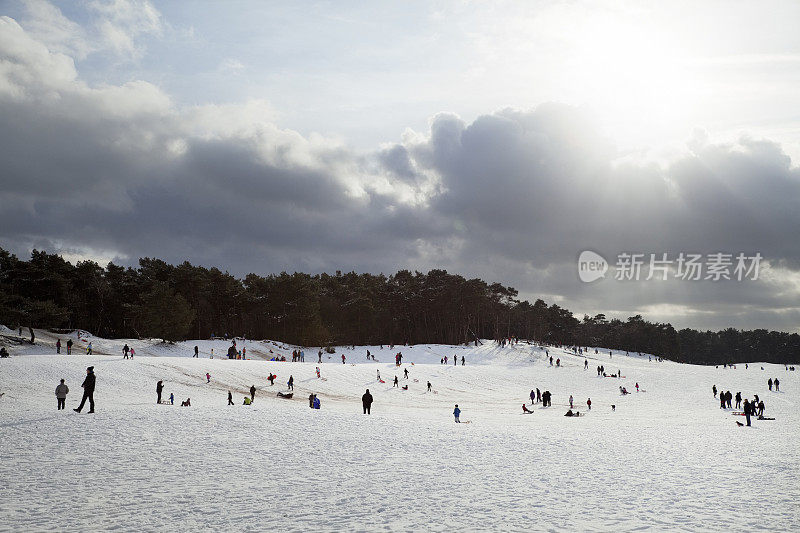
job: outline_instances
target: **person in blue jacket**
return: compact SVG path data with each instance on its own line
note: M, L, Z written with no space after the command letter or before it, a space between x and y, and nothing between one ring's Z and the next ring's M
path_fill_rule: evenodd
M453 413L455 420L456 423L460 423L459 417L460 415L461 410L459 408L457 404L456 403Z
M320 409L321 403L318 397L315 395L313 402L313 409Z

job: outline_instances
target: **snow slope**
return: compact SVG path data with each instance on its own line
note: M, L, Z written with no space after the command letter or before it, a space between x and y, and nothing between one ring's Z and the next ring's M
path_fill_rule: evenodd
M557 348L548 350L564 367L551 367L540 348L524 344L502 348L486 341L483 346L368 347L381 362L366 362L366 346L344 351L349 364L341 364L340 351L316 364L316 350L306 350L306 363L207 359L212 346L223 353L226 341L193 341L171 345L141 342L134 360L122 360L119 350L125 341L93 339L95 350L114 355L53 355L48 334L36 331L45 346L12 346L12 357L0 362L0 430L3 459L0 463L0 530L247 530L330 531L353 530L589 530L800 530L800 455L797 374L774 364L729 369L662 363L618 353L589 355L589 370L583 370L584 359ZM752 428L740 428L711 394L711 385L761 397L774 421L754 421ZM92 415L71 412L81 398L80 385L87 365L95 366L97 412ZM553 392L553 407L522 415L521 404L534 387ZM269 351L291 354L291 345L247 340L248 354L269 358ZM66 411L57 412L53 390L62 376L70 387ZM175 393L176 406L155 405L155 382L165 381L165 396ZM360 397L368 387L375 398L371 417L361 414ZM290 401L275 397L292 374L296 396ZM565 418L570 393L585 418ZM440 365L441 356L464 355L466 366ZM253 406L241 406L244 394L254 383L258 389ZM597 364L627 377L621 379L597 377ZM451 411L457 402L467 424L454 424ZM767 377L780 378L782 392L768 392ZM308 409L308 394L319 394L322 410ZM646 391L621 397L620 385L634 391L636 382ZM402 369L392 364L395 351L404 353ZM279 375L273 388L265 379L270 372ZM226 406L227 390L233 391L235 406ZM190 358L195 343L206 356ZM394 375L408 390L392 387ZM192 408L177 406L191 396ZM377 370L387 383L376 382ZM429 380L436 393L425 391ZM584 405L592 397L591 413Z

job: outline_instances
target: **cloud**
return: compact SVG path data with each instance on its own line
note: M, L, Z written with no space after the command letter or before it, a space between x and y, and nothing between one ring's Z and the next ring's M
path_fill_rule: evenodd
M218 266L239 274L285 270L393 272L400 268L442 268L518 287L526 297L546 297L578 312L649 313L687 325L795 328L800 250L792 230L800 226L800 172L776 142L743 136L731 144L714 143L700 132L668 164L657 164L619 153L578 108L548 103L531 110L504 109L467 122L452 114L434 115L426 132L405 131L400 141L362 154L338 140L315 134L303 135L275 124L276 112L264 101L181 108L158 86L137 79L123 84L89 85L76 71L73 58L77 48L46 42L7 16L0 21L0 159L4 171L0 191L0 245L22 253L35 246L66 253L131 261L143 255ZM620 252L762 252L772 270L763 281L747 283L678 282L623 283L605 280L589 285L578 282L575 262L579 251L592 249L610 258ZM133 36L158 31L162 21L143 3L114 2L96 8L101 15ZM122 40L119 50L132 51ZM130 6L145 12L133 15Z

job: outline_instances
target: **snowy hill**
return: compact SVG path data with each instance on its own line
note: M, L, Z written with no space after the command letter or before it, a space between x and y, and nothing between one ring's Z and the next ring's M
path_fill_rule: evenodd
M95 355L54 355L55 335L36 330L37 346L7 342L13 357L0 360L0 432L3 436L4 459L0 464L0 529L162 529L311 530L620 530L799 529L796 501L800 498L800 459L797 374L777 365L738 365L736 369L690 366L592 348L586 358L563 349L546 348L562 366L551 366L543 348L522 343L502 348L489 341L478 347L431 345L340 348L317 363L316 350L306 350L304 363L267 361L276 354L291 357L292 346L270 341L243 341L249 360L222 360L228 341L191 341L175 344L71 336L79 347L92 341ZM751 429L735 425L744 419L720 408L711 386L764 399L768 421L754 420ZM85 368L92 365L97 376L96 414L75 414ZM62 377L70 388L66 411L57 412L53 390ZM528 393L535 388L553 393L552 408L531 404ZM175 394L176 406L155 404L156 381L164 380L164 397ZM375 399L370 417L362 414L360 397L368 387ZM290 375L294 378L294 399L278 398ZM122 360L121 348L126 342L137 350L134 360ZM571 394L582 418L565 418ZM252 384L258 389L252 406L241 405ZM321 410L308 409L308 394L321 398ZM780 378L780 392L768 391L767 378ZM620 371L624 378L598 377L598 364L610 374ZM462 409L462 425L453 423L454 404ZM401 368L393 364L396 352L404 354ZM192 408L179 408L178 403L191 397ZM265 379L272 372L278 376L273 387ZM235 406L227 406L227 391L232 391ZM191 358L195 344L200 347L200 358ZM379 362L366 361L367 348ZM534 414L522 414L523 401ZM753 496L758 507L742 503ZM620 386L633 393L621 396Z

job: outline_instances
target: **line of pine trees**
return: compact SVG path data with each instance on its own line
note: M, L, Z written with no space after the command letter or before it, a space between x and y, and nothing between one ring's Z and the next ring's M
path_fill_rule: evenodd
M402 270L391 276L349 273L311 275L300 273L261 276L251 273L242 280L218 269L195 266L187 262L175 266L158 259L141 258L137 269L109 263L105 268L89 260L73 265L57 255L35 250L26 262L0 248L0 323L13 327L20 325L47 328L83 329L104 337L151 337L173 340L229 335L277 339L306 346L423 343L459 344L479 338L517 337L552 344L596 346L654 354L677 361L705 364L752 361L795 362L800 358L800 335L764 330L743 331L730 329L718 332L674 329L670 324L650 323L638 315L623 321L599 315L578 320L567 309L541 301L520 301L514 288L435 270L425 273Z

